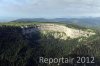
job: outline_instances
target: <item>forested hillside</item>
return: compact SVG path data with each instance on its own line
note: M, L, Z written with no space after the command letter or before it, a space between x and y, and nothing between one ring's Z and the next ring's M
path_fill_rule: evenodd
M64 64L60 63L59 66L100 66L100 32L96 31L95 30L96 34L96 35L91 36L88 38L81 37L72 39L70 38L69 38L65 40L57 38L56 39L50 34L49 33L47 37L47 35L43 35L42 33L38 31L39 32L33 32L29 34L25 35L23 35L22 30L23 29L19 26L10 26L2 25L4 26L0 26L0 66L58 66L58 64L57 63L47 64L49 63L44 64L46 63L39 63L39 57L54 58L59 58L64 57L64 58L68 57L75 58L74 62L72 63ZM94 60L95 63L77 63L77 57L95 57ZM81 29L81 27L77 27L77 29Z

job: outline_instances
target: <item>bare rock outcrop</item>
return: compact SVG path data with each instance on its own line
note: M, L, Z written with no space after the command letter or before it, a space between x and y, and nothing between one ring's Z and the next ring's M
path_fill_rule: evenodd
M20 27L24 30L22 31L24 35L25 34L26 34L38 31L42 31L44 33L42 34L47 34L48 32L52 32L50 33L53 34L55 38L59 38L60 37L62 39L67 39L67 37L73 38L84 37L88 37L96 34L94 33L96 32L86 30L76 29L67 27L63 25L53 24L33 24L35 25ZM51 33L53 32L55 32L55 33ZM57 32L58 32L58 33L57 34Z

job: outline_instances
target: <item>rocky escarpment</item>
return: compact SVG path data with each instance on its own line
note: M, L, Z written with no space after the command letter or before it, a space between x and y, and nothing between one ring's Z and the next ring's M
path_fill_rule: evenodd
M47 35L49 33L55 37L55 38L66 39L69 37L72 38L84 37L88 37L96 34L92 31L88 29L84 30L72 28L67 27L63 25L53 24L33 24L35 25L24 26L20 27L24 30L23 31L22 30L23 34L28 34L33 32L40 31L45 35Z

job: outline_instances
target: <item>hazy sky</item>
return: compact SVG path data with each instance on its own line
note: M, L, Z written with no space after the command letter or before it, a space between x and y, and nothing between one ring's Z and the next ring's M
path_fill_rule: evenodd
M96 17L100 16L100 0L0 0L0 16L1 18L8 17L21 17L25 18L30 17L28 18L33 17L44 17L49 18L64 17L73 17L88 16L95 16L93 17L97 16Z

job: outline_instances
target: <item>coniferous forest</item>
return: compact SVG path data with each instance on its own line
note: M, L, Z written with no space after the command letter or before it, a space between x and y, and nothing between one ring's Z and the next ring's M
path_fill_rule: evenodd
M78 42L78 40L83 37L73 39L70 39L70 38L66 40L60 39L56 39L51 35L49 34L48 36L40 34L42 33L40 32L34 32L30 34L24 35L23 35L21 31L23 30L18 26L8 26L4 25L0 27L0 66L58 66L58 64L56 63L49 64L43 63L39 63L39 57L54 58L60 58L62 57L67 58L65 57L75 58L74 62L73 63L69 63L65 64L60 63L59 66L100 66L100 32L96 30L95 31L97 34L94 36L89 37L88 39L84 38L83 39L83 41ZM96 63L77 63L77 57L94 57L94 62ZM79 27L78 27L79 29L81 28Z

